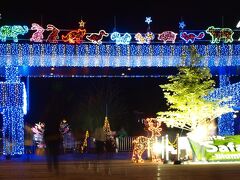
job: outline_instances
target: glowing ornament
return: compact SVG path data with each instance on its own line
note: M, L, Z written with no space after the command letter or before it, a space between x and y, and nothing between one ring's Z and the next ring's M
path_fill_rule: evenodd
M161 127L161 121L155 118L147 118L146 121L146 126L148 126L148 131L152 132L151 133L151 137L140 136L136 138L133 142L134 146L133 150L132 161L136 163L142 163L145 161L142 159L142 155L144 151L148 149L148 146L150 142L150 148L152 156L152 160L153 162L157 162L160 161L157 156L153 151L153 147L156 142L157 137L161 136L162 127L161 129L160 125Z
M233 29L227 28L215 28L214 26L210 26L206 31L207 34L211 34L210 35L212 38L211 43L219 43L222 39L224 43L229 43L227 42L232 43L233 41L233 37L232 37L234 33L232 30Z
M159 34L158 35L158 40L163 41L163 43L165 43L169 41L173 43L175 43L176 38L177 34L178 33L174 33L173 31L165 31Z
M51 31L51 32L47 38L46 42L54 43L58 43L59 36L58 35L60 31L60 30L53 25L52 24L48 24L47 27L47 31Z
M181 32L180 34L180 38L182 39L187 43L192 42L190 43L194 43L194 42L197 38L199 40L204 38L205 37L205 33L203 32L201 32L197 35L194 33Z
M184 21L180 21L182 22L179 22L179 27L180 29L184 29L186 26L185 22Z
M84 37L86 33L86 29L84 28L85 22L83 22L82 19L79 23L80 27L79 29L71 31L65 36L66 35L62 35L62 39L64 42L68 42L72 44L76 43L78 44L82 43Z
M43 37L44 39L43 32L46 30L38 24L36 23L32 23L32 25L31 30L35 30L37 31L33 33L31 39L30 37L30 41L37 42L43 42Z
M122 44L126 45L130 43L132 37L131 36L129 33L125 33L122 37L119 32L113 32L110 37L112 41L116 41L116 44Z
M151 17L146 17L146 18L145 22L148 24L150 24L152 22Z
M87 36L86 35L86 39L87 39L93 43L96 44L101 44L102 42L102 40L105 35L106 38L109 34L104 31L106 30L100 30L99 33L93 33Z
M144 36L140 33L137 33L134 37L138 44L150 44L151 43L151 39L152 41L155 37L153 33L151 32L147 32Z
M0 28L0 39L2 42L6 42L7 38L12 38L14 42L18 42L18 35L23 35L27 33L28 32L28 28L27 26L23 26L17 25L9 26L5 25Z

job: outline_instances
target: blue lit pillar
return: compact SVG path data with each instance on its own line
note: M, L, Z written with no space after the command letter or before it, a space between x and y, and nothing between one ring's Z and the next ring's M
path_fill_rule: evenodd
M5 75L6 81L0 83L0 105L2 109L3 119L3 154L5 155L9 154L12 155L23 154L24 152L24 111L23 107L24 105L24 90L25 88L24 83L20 83L20 78L18 72L18 67L14 67L10 66L12 67L6 67L5 70Z
M222 136L229 135L234 135L234 122L233 113L228 113L226 114L225 114L218 118L218 134ZM230 83L229 76L225 75L220 75L219 78L219 84L220 88L226 86L230 85ZM225 93L227 93L226 91Z

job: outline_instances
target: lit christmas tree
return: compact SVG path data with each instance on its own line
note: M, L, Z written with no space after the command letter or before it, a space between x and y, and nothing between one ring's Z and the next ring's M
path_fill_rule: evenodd
M109 121L107 116L106 115L104 122L104 124L103 129L106 135L106 137L112 136L111 135L111 131Z
M89 134L88 129L85 134L85 137L83 143L81 147L81 151L82 153L86 150L88 143L87 142L89 141L87 141L89 137Z
M191 47L190 52L190 65L187 67L179 67L179 73L175 76L169 76L168 79L170 82L169 84L161 85L159 86L163 89L165 98L166 98L169 106L169 111L165 112L158 112L158 118L160 118L162 122L165 122L167 126L172 127L176 127L192 131L203 125L209 125L216 118L226 113L234 111L227 106L222 106L221 103L226 100L223 99L219 100L214 100L210 101L205 98L214 88L215 82L211 79L212 77L209 68L199 66L200 55L199 55L194 47Z

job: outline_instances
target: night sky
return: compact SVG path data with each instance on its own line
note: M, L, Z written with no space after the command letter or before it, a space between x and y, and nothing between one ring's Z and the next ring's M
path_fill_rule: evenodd
M11 24L25 24L29 26L34 22L41 24L45 27L49 22L61 29L74 29L78 27L78 23L81 18L86 22L86 27L88 32L96 32L100 29L104 29L108 32L112 32L114 27L119 31L124 32L145 32L147 27L145 20L145 16L151 16L153 21L151 25L151 30L156 33L167 30L178 31L178 23L181 19L185 21L188 29L206 29L209 25L224 26L234 28L239 20L239 8L236 1L208 1L178 0L172 1L150 0L141 1L139 0L103 1L80 1L72 0L63 2L57 1L34 1L28 2L24 1L2 0L0 4L0 11L2 19L0 21L0 25ZM30 78L30 100L29 98L30 108L25 120L33 124L40 121L45 121L45 114L50 106L59 106L62 116L68 120L72 126L78 125L74 120L77 116L81 116L77 113L84 106L80 105L88 100L85 99L95 95L94 89L107 88L113 84L118 91L118 97L121 97L120 106L126 107L119 110L123 114L115 117L111 111L111 105L108 109L111 124L111 114L117 123L113 122L114 130L118 130L123 125L130 133L135 134L142 131L139 120L144 117L153 116L160 110L166 110L165 102L162 91L159 85L167 82L166 77L160 78L69 78ZM100 108L104 109L106 103L103 101ZM116 20L116 24L114 26L114 16ZM25 83L27 78L22 78Z

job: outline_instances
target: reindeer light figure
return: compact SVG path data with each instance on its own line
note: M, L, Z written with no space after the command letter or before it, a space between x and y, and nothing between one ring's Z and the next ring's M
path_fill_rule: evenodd
M142 158L142 153L143 155L144 151L148 149L150 143L150 148L152 156L152 161L155 162L159 161L156 154L153 153L153 149L152 147L155 142L157 137L161 136L162 127L160 129L161 123L159 120L160 119L152 118L147 118L146 120L146 124L148 128L147 130L151 132L151 136L150 137L140 136L136 138L133 142L134 147L133 150L132 161L136 163L143 163L144 161Z

